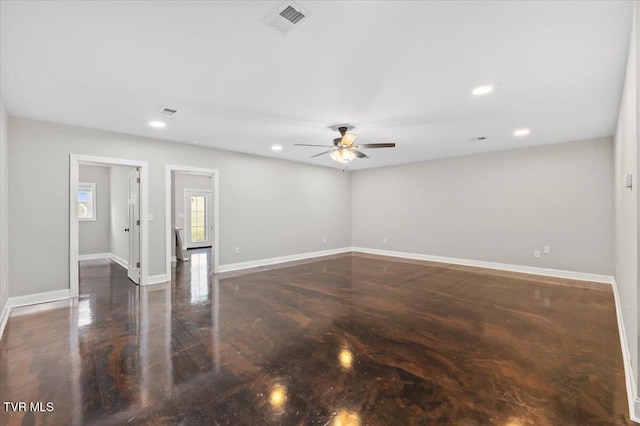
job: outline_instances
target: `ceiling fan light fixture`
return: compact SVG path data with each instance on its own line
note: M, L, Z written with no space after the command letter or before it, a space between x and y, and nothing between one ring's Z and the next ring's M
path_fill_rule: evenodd
M347 163L353 160L356 156L356 154L351 151L351 150L347 148L342 148L344 149L334 150L331 154L331 158L335 161L341 163Z

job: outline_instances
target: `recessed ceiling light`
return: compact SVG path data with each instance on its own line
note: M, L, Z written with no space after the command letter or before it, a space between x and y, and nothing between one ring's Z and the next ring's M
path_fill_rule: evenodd
M472 91L473 96L474 95L482 95L487 94L493 91L494 87L495 86L489 85L485 85L477 87Z
M274 145L270 148L274 151L280 151L282 150L282 146L280 145Z
M514 131L513 135L516 136L525 136L529 134L530 133L530 129L524 128L522 129L518 129Z
M167 125L163 122L159 121L152 121L148 123L151 127L158 128L163 128Z
M201 143L197 140L192 140L191 143L195 144L199 144Z

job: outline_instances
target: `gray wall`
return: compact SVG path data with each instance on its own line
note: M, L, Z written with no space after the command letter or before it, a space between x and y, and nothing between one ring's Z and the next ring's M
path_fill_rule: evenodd
M613 197L612 193L613 155L611 139L600 139L425 162L356 172L352 173L353 245L358 247L450 257L611 275L613 271ZM552 254L533 258L534 250L542 250L545 245L551 246ZM387 245L381 242L387 237Z
M128 173L134 167L120 166L110 166L110 193L111 197L110 204L110 211L111 223L109 241L110 239L110 253L118 257L123 261L128 263L129 253L129 244L128 233L123 230L129 227L128 218Z
M110 193L110 167L87 165L80 165L79 170L79 182L95 183L96 199L96 221L79 221L79 254L84 255L110 253L110 232L111 228L110 207L111 198Z
M637 103L638 58L637 53L638 46L637 39L637 25L634 21L624 86L614 144L615 170L614 181L615 205L615 248L616 258L615 277L621 301L623 318L634 374L638 384L638 287L638 198L637 194L638 182L638 164ZM632 173L635 187L631 190L624 188L624 176L628 173Z
M11 165L8 176L13 185L9 195L9 214L13 218L9 234L12 245L10 256L10 296L17 296L69 288L68 246L69 153L146 161L149 165L149 211L155 217L149 224L149 272L151 276L165 273L165 213L165 164L171 164L218 169L220 173L220 265L351 246L351 219L349 174L338 170L159 140L11 117L9 121L9 157ZM47 206L47 215L41 215L42 205ZM22 170L37 170L39 173L23 173ZM240 247L240 255L233 254L236 246ZM38 259L38 268L33 266L33 258ZM327 238L327 244L322 243L323 236Z
M0 314L2 313L6 305L9 296L8 279L9 274L8 241L8 176L8 116L3 104L0 100Z
M185 241L186 239L186 218L184 215L184 189L193 189L212 190L212 178L208 176L176 172L172 177L172 229L179 227L183 228L185 233ZM172 232L172 256L175 256L175 251L176 247L175 240L175 232ZM213 208L209 209L210 216L209 221L213 225ZM213 242L213 231L210 231L211 239ZM211 194L211 200L213 204L213 191ZM183 217L179 217L182 213Z

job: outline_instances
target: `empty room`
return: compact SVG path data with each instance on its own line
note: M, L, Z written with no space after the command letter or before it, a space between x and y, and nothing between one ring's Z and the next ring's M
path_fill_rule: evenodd
M231 425L628 425L640 422L639 161L640 4L635 1L309 1L40 1L0 0L0 425L226 424Z

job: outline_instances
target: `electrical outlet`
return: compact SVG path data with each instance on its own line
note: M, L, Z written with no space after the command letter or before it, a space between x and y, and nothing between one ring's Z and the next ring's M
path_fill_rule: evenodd
M387 238L382 238L382 243L385 244L387 243Z
M327 243L327 238L325 238L327 237L323 238L322 243L325 244Z
M235 247L235 254L240 254L240 249L239 247Z
M539 250L535 250L537 251L534 251L534 258L540 258L541 256L541 252Z
M551 247L549 246L544 246L544 251L543 249L544 254L551 254Z

